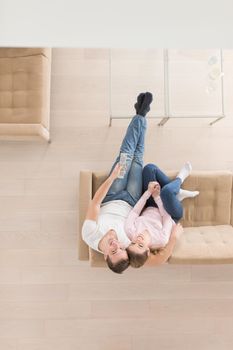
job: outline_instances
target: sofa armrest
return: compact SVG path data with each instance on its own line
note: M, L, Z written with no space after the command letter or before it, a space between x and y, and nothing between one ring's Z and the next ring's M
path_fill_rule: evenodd
M232 192L231 205L231 216L230 225L233 226L233 194Z
M84 222L88 207L90 202L92 198L92 172L90 171L81 171L80 173L79 190L79 219L78 240L78 256L80 260L89 260L89 248L87 244L83 241L81 233L83 222Z

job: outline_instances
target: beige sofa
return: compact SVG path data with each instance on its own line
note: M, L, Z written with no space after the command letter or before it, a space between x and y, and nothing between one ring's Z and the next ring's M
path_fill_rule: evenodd
M50 106L50 88L51 66L51 48L0 48L0 139L23 138L30 136L41 136L49 141L50 137L49 132Z
M176 245L172 255L168 262L172 264L214 264L233 263L233 205L232 200L233 196L232 189L232 182L233 176L231 172L225 171L215 171L213 172L194 172L188 177L184 183L183 188L200 191L200 195L193 199L187 199L183 201L184 207L184 215L182 222L184 229L184 233ZM81 234L81 230L89 202L100 185L107 177L107 173L84 171L80 172L79 213L78 251L80 260L89 260L92 266L105 266L103 255L89 248L82 239ZM167 174L173 178L176 172L171 172Z

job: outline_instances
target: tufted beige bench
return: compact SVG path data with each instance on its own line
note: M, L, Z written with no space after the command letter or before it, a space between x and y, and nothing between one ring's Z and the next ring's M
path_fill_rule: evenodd
M0 139L10 139L14 136L22 137L24 136L39 135L49 140L50 95L51 58L51 49L47 48L0 48Z
M227 171L217 171L213 172L193 172L185 182L183 188L200 191L200 195L193 199L188 199L184 200L184 215L182 222L184 229L184 233L177 244L169 261L172 264L214 264L233 263L233 225L232 180L232 173ZM79 215L78 252L80 260L89 260L92 266L105 266L103 255L89 248L82 239L81 234L82 225L85 218L88 205L95 192L100 185L107 177L107 173L103 173L86 171L81 171L80 176L79 201ZM174 177L175 172L168 172L169 176Z

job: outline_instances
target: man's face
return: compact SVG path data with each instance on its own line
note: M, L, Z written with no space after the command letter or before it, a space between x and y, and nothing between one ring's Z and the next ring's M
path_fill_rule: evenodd
M126 251L118 240L116 233L114 230L110 230L107 234L106 237L104 251L104 255L105 259L106 259L108 255L113 264L116 264L118 261L129 258L128 257L128 255Z

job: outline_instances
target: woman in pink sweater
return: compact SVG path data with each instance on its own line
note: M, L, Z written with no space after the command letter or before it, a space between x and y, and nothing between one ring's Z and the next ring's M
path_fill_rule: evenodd
M127 249L128 254L131 266L136 267L142 266L146 261L151 251L154 251L164 247L169 240L172 230L176 228L178 221L183 217L183 208L180 200L189 197L194 197L200 193L197 191L185 191L180 188L183 182L191 172L191 164L187 161L175 179L171 181L155 164L149 164L143 168L143 195L131 211L125 223L125 231L127 235L132 242Z

